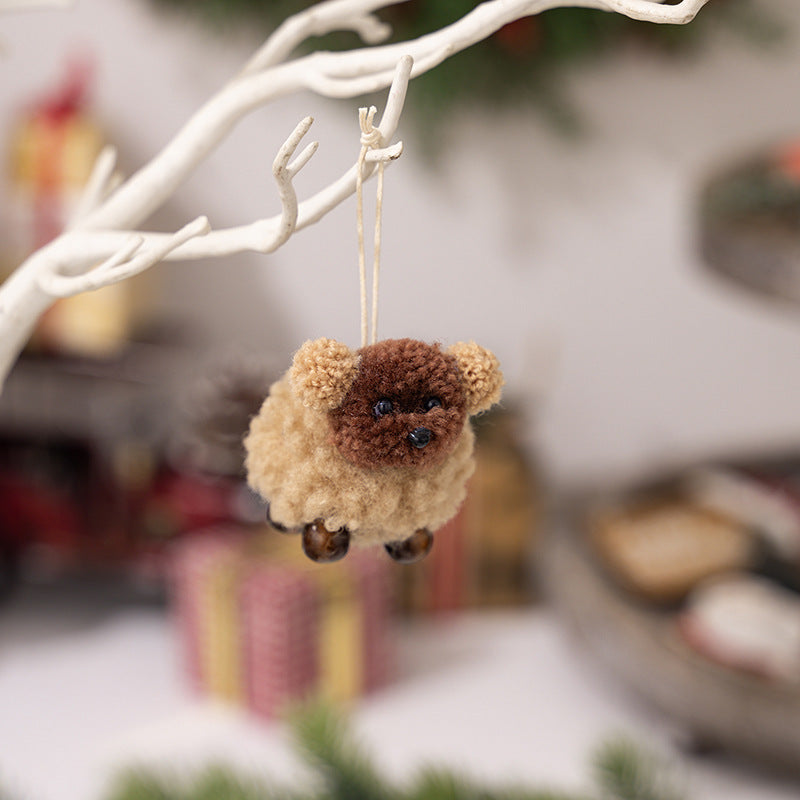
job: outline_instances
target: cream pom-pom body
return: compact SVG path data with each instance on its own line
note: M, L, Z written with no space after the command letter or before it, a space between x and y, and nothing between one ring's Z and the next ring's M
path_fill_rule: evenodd
M452 452L441 464L424 471L409 467L361 467L345 459L332 442L330 423L327 412L305 406L293 390L289 376L285 376L273 386L258 415L253 419L245 444L247 452L246 467L250 486L269 502L272 520L289 528L299 528L320 518L329 530L347 527L356 543L388 542L404 539L421 528L437 529L456 513L465 496L467 481L474 469L473 453L474 435L467 419Z

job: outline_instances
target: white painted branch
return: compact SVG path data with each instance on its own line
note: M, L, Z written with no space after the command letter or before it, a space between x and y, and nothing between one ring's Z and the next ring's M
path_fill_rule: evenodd
M308 131L313 121L312 117L307 117L298 124L293 132L280 149L273 164L273 175L277 184L282 207L282 212L277 224L271 248L273 250L285 243L294 232L298 213L298 206L296 193L293 184L293 178L315 153L318 147L318 142L314 142L305 148L293 162L289 163L301 139Z
M30 336L39 317L53 302L53 297L39 287L38 280L39 273L38 264L32 259L28 259L24 269L20 267L0 286L0 389L3 386L6 376Z
M391 33L391 27L377 18L372 11L390 4L385 0L374 0L360 3L355 9L351 0L329 0L313 6L291 17L281 24L245 66L241 74L252 74L284 61L306 40L314 36L322 36L335 30L351 30L357 33L365 43L372 45L385 41Z
M167 253L163 260L194 260L211 257L219 257L249 251L264 253L274 252L286 239L283 215L287 213L286 207L280 216L226 229L213 230L203 236L191 239ZM71 263L86 267L120 250L130 239L131 233L127 231L73 231L60 250ZM291 231L296 232L319 220L329 210L351 195L355 184L357 167L353 166L336 182L296 206L296 216ZM396 160L403 153L402 141L386 148L370 151L365 158L368 165ZM160 247L172 234L144 232L138 235L148 247Z
M681 24L690 21L708 0L684 0L676 5L664 6L654 0L488 0L451 25L413 41L336 53L315 53L284 62L307 37L339 29L356 30L369 44L383 41L390 31L372 13L392 0L328 0L285 21L231 82L200 108L160 153L122 185L115 186L114 151L106 150L101 155L68 230L21 265L0 288L0 386L38 318L54 299L126 279L164 258L199 258L251 250L270 252L283 244L293 233L313 223L355 192L357 166L352 166L339 179L298 204L292 180L317 150L313 143L291 160L312 119L302 121L279 151L272 168L281 202L280 215L225 230L207 232L207 221L201 217L175 234L132 233L150 214L162 205L206 156L225 138L236 123L251 110L279 97L309 89L328 97L351 97L391 87L380 126L380 143L367 157L363 178L369 177L377 161L398 158L403 147L391 144L403 107L409 79L433 68L451 55L483 39L513 20L565 5L604 9L651 22ZM68 0L0 0L0 8L70 4Z
M132 277L165 259L173 251L188 241L208 233L210 229L207 217L199 217L179 230L174 234L161 237L158 241L148 240L140 234L127 234L127 238L116 252L104 261L81 274L75 275L62 274L58 270L58 265L54 264L55 269L40 269L38 284L41 290L57 298L69 297L83 292L92 291Z
M396 65L403 56L410 55L414 59L413 77L431 69L453 54L481 40L515 19L564 5L563 0L489 0L446 28L410 42L334 53L316 53L255 72L247 71L233 80L195 114L164 150L113 194L106 203L86 220L85 226L93 228L134 228L165 202L202 159L223 139L240 118L255 108L277 98L303 90L311 90L329 97L350 97L381 90L391 83ZM663 6L649 0L576 0L572 5L612 10L657 22L687 22L708 0L683 0L679 5ZM333 5L345 19L387 3L374 0L334 0Z
M29 10L33 10L41 8L67 8L74 5L75 0L0 0L0 12L6 11Z
M377 90L388 84L387 74L401 55L409 54L415 62L412 78L432 68L449 56L482 40L514 20L554 8L567 6L591 8L618 12L636 19L660 23L683 24L692 20L708 0L683 0L678 5L662 6L659 0L575 0L566 3L561 0L493 0L481 4L461 19L446 27L410 42L404 42L382 47L355 50L344 53L316 53L306 57L319 63L307 69L308 79L323 87L329 82L335 96L344 96L344 92L353 90L354 94ZM285 66L298 65L299 60Z
M100 153L96 160L89 178L67 228L71 229L78 227L88 214L95 210L108 196L110 192L117 160L117 149L108 144Z

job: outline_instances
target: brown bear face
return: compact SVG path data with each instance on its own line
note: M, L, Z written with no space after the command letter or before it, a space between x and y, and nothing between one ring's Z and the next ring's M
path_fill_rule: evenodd
M424 470L442 463L454 448L463 429L467 415L467 398L455 356L441 352L440 347L409 339L382 341L359 350L358 373L339 407L329 411L333 443L347 460L361 467L411 467Z

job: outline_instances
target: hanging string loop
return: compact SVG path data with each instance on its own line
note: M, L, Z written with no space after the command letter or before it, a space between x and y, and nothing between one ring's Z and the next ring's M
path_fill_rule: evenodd
M395 147L382 149L382 135L380 129L373 124L376 108L372 106L359 108L360 139L361 147L357 167L356 193L357 199L357 223L361 321L361 347L377 342L377 329L382 223L382 213L385 163L399 156L402 151L402 142ZM371 331L370 337L368 327L365 245L364 240L363 184L365 166L371 150L376 158L378 174L377 180L373 253Z

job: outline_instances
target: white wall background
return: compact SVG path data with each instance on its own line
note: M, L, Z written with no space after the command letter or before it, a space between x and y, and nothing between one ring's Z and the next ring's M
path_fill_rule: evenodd
M510 397L528 397L544 384L548 392L535 417L536 439L547 464L562 482L634 474L643 467L741 447L788 446L800 441L800 318L704 277L693 246L693 200L703 175L739 152L800 132L800 35L771 52L720 35L698 58L673 63L631 52L571 75L567 86L591 131L579 142L564 141L544 122L526 111L489 119L478 111L447 126L443 162L427 166L410 125L400 126L407 153L388 173L385 209L381 336L410 336L447 342L473 338L498 352L507 372ZM235 71L255 42L217 40L190 23L154 13L143 0L81 0L73 11L6 14L0 20L4 53L0 67L0 120L9 122L20 108L53 86L71 53L89 51L98 63L94 105L130 169L149 158L207 96ZM251 349L277 349L283 363L304 339L325 334L358 344L354 204L353 200L270 256L244 255L224 261L159 267L165 307L201 326L208 348L242 343ZM348 167L358 153L356 101L329 101L307 95L287 99L252 115L176 197L167 212L167 225L206 213L217 228L278 211L268 168L280 143L304 114L316 116L313 135L322 145L298 184L306 196ZM787 22L797 22L793 0L762 0L763 7Z

